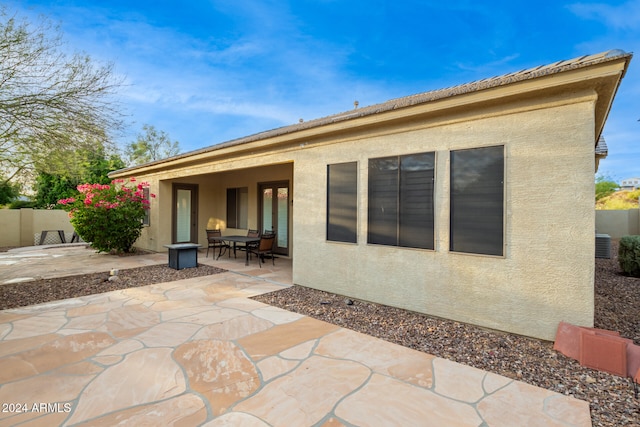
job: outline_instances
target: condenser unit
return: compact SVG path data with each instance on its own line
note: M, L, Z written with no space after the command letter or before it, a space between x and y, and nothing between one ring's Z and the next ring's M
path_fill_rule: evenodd
M604 234L596 234L595 249L595 258L604 258L611 259L611 240L610 235Z

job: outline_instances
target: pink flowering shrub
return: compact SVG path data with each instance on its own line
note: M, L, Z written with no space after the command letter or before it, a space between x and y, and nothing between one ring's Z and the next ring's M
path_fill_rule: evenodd
M123 180L115 180L110 184L82 184L77 187L79 193L78 197L64 199L57 201L69 214L71 222L79 236L100 252L131 252L133 245L140 235L146 210L149 209L149 201L144 196L144 189L150 186L144 182L136 184L135 178L131 178L128 183ZM149 196L155 198L154 193Z

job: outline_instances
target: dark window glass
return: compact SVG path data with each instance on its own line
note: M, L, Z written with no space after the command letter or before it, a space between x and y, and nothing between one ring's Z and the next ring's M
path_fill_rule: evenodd
M353 243L357 243L357 162L348 162L350 163L333 164L327 166L327 240Z
M504 146L499 146L491 147L451 151L451 190L450 251L494 255L503 255L504 201Z
M434 216L433 201L435 152L374 159L369 159L368 220L368 243L430 249L434 249Z
M242 188L227 188L227 228L235 228L246 229L248 222L248 190L247 186Z

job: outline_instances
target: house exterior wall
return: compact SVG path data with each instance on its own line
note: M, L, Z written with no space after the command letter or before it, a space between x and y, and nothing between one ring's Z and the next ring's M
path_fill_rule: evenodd
M451 117L426 120L420 126L408 122L403 129L380 130L379 134L359 135L297 152L294 158L295 199L293 277L294 283L335 293L510 332L552 340L560 320L586 326L593 326L594 298L594 119L595 98L592 93L574 97L542 102L534 100L460 114L456 120ZM436 151L435 194L435 251L367 244L367 172L369 158L415 153ZM449 252L449 152L453 150L494 145L505 145L505 208L504 257ZM326 242L326 174L327 164L358 161L358 244Z

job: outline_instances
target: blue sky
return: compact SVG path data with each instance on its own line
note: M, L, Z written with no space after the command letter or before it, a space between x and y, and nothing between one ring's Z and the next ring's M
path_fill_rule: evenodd
M243 0L193 0L180 2L132 0L24 0L7 2L9 8L30 19L42 14L59 24L69 48L89 54L95 61L112 62L127 84L119 94L129 124L120 142L132 142L144 124L150 124L179 141L183 151L190 151L251 134L352 109L354 100L365 106L408 95L438 89L610 49L640 52L640 1L563 2L554 0L533 2L494 1L332 0L261 1ZM634 58L619 91L603 132L611 154L601 163L600 172L618 180L640 175L640 58Z

